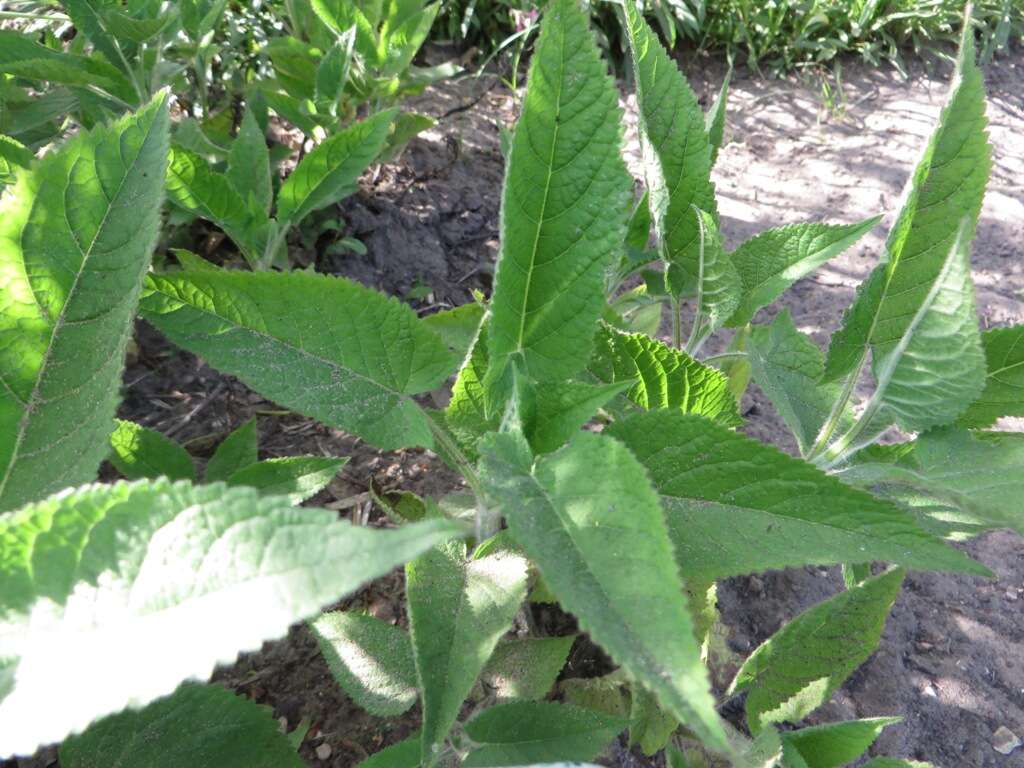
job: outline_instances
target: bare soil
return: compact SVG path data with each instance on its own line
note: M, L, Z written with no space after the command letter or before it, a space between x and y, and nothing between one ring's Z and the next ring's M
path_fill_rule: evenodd
M873 752L930 761L943 768L1024 768L1024 747L1005 757L992 749L993 733L1002 725L1024 737L1024 540L999 530L963 546L999 575L995 582L943 574L910 574L888 624L880 649L814 718L813 722L899 713L905 721L887 730ZM765 227L812 219L846 223L885 211L890 223L903 186L939 111L948 72L913 71L911 79L854 65L847 67L838 111L824 109L816 81L768 81L742 74L733 79L726 137L715 172L724 237L730 248ZM412 142L404 157L365 180L359 193L339 207L350 234L366 242L367 255L314 256L319 270L344 274L393 294L419 296L411 303L423 310L466 302L475 288L489 293L497 247L502 165L498 132L515 118L516 100L503 86L482 78L438 86L412 106L442 119L437 127ZM284 411L190 355L171 347L142 323L137 334L139 352L127 370L121 414L172 435L202 461L221 438L251 416L258 416L262 457L305 454L353 456L333 484L310 503L328 506L368 490L368 482L437 496L459 486L460 481L430 453L417 450L382 453L345 434ZM300 752L312 767L346 768L409 734L417 725L418 710L394 722L376 718L358 709L337 687L307 630L298 625L288 637L217 672L219 682L270 707L289 731L307 719L312 726ZM995 168L973 251L979 311L985 326L1024 322L1024 191L1024 56L1018 53L995 64L988 73L990 130L995 148ZM720 591L720 603L733 651L744 655L797 613L842 588L836 569L806 568L730 580ZM876 262L886 230L881 228L789 292L783 299L799 327L824 345L858 284ZM401 574L395 573L370 585L344 604L365 607L385 620L404 623ZM795 448L767 400L753 387L743 405L747 433L791 451ZM698 58L685 66L705 104L710 103L724 72L720 62ZM51 749L14 765L23 768L56 765ZM622 765L651 765L618 747L611 762ZM380 513L360 504L371 525ZM331 756L320 760L315 749L329 744ZM638 159L634 131L629 130L632 158ZM629 97L623 103L635 124L635 110Z

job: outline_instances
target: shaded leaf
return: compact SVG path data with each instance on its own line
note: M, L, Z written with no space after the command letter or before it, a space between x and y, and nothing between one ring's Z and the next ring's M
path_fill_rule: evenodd
M173 273L150 276L142 306L144 316L177 345L202 356L214 367L239 378L270 399L333 426L353 432L384 449L413 445L434 445L426 415L410 396L437 388L448 376L456 360L436 335L422 326L409 307L345 279L307 273L246 273L225 271L216 273Z
M783 742L795 748L801 754L808 768L840 768L855 760L865 753L887 726L900 722L902 718L896 717L879 717L818 725L783 733L782 738Z
M493 691L496 701L501 702L513 699L530 700L542 699L550 692L566 661L576 636L570 635L562 637L517 638L501 643L497 646L482 675L482 680Z
M265 214L269 214L273 197L269 151L264 134L251 110L246 109L237 136L231 144L226 174L229 181L242 198L254 200L258 209Z
M248 465L232 473L226 481L228 485L254 487L263 496L281 496L286 498L293 504L299 504L315 495L328 486L342 466L348 462L348 458L338 458L318 456L299 456L274 458Z
M165 476L173 480L181 479L194 481L196 477L193 461L185 449L159 432L129 421L115 420L116 426L110 437L111 453L108 458L118 471L127 479L133 480Z
M980 397L972 403L957 422L966 427L988 427L1001 416L1024 416L1024 337L1024 326L1013 326L1008 328L993 329L982 333L981 338L986 360L987 372L984 389Z
M258 458L258 435L256 418L254 416L228 435L218 446L206 466L204 476L205 482L213 482L226 479L236 472L257 462Z

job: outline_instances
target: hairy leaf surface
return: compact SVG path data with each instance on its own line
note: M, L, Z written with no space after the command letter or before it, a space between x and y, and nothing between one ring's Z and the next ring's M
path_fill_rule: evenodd
M528 700L542 699L550 692L566 662L568 654L575 640L575 634L561 637L532 637L512 639L497 646L482 675L482 680L492 690L497 701L502 702L513 699Z
M661 243L663 257L668 263L667 284L673 294L696 291L700 268L700 228L691 206L695 206L717 222L717 211L714 188L710 180L711 148L705 128L705 119L692 89L634 4L624 2L624 18L636 81L637 102L639 110L639 131L644 164L644 171L655 228Z
M800 721L825 702L852 672L870 656L877 646L888 614L898 594L904 575L903 569L895 568L848 589L800 614L757 648L746 660L733 681L730 692L747 692L746 707L747 720L752 732L756 733L769 723Z
M746 344L746 348L754 379L766 394L796 439L801 454L805 455L816 439L840 394L839 384L821 382L824 366L824 356L816 344L796 329L787 308L776 316L769 326L754 326ZM853 422L852 410L847 406L839 421L840 428L848 428Z
M170 696L159 700L138 711L129 711L108 717L90 727L84 734L68 739L60 748L60 761L63 768L180 768L200 765L221 768L301 768L305 765L280 729L269 708L261 706L220 686L186 683Z
M627 721L571 705L551 702L512 702L491 707L470 720L465 726L467 734L477 745L463 761L464 768L485 768L516 765L541 765L559 761L578 761L592 759L627 725Z
M116 420L116 426L110 437L111 453L108 458L115 467L126 479L133 480L165 476L173 480L181 479L194 481L196 477L193 461L185 449L160 433L130 421Z
M603 273L622 246L632 185L620 154L622 135L617 91L576 0L555 0L546 12L530 68L528 87L509 159L502 202L502 248L496 272L489 331L490 370L487 390L504 375L510 355L521 354L527 374L539 381L568 378L582 369L589 358L594 326L603 310Z
M1024 518L1019 501L1024 490L1024 481L1019 470L1024 460L1024 436L1017 433L980 433L954 428L944 428L927 432L911 443L899 444L893 452L872 451L855 456L855 462L839 474L844 481L872 488L903 503L923 518L928 527L944 535L974 535L990 528L1008 527L1024 534Z
M456 363L440 338L422 326L409 307L345 279L305 273L246 273L225 271L216 273L172 273L150 277L142 304L145 317L175 343L201 356L218 369L238 377L268 398L332 426L348 430L384 449L413 445L432 446L433 442L426 416L410 396L439 387Z
M271 177L270 157L264 134L251 109L247 109L241 123L237 136L232 143L228 158L227 177L234 189L245 199L251 199L255 201L257 209L266 214L270 213L273 195Z
M732 315L739 305L742 291L741 279L729 256L724 250L714 217L705 211L699 209L696 213L699 225L698 294L699 310L704 315L702 333L709 333L721 327ZM670 267L666 275L671 283L673 271Z
M150 106L107 127L81 133L22 173L0 199L0 511L11 509L69 485L91 481L106 454L120 387L126 345L157 232L167 157L168 116L165 96L158 96Z
M310 624L334 678L355 703L372 714L382 717L397 716L408 710L418 697L416 672L411 641L407 632L366 614L342 611L336 611L324 614Z
M78 732L98 717L147 703L172 691L184 679L209 677L214 667L285 633L289 626L458 532L454 524L437 520L385 530L351 526L333 511L291 507L281 498L259 498L252 489L160 481L88 486L56 495L0 519L0 658L13 661L6 691L0 688L0 755L30 754L39 746ZM60 680L65 696L53 698L52 680Z
M305 157L283 183L278 196L277 218L283 226L290 226L298 223L309 214L316 210L346 197L356 191L358 178L377 157L384 146L396 109L380 111L365 120L347 127L325 141Z
M783 742L797 750L809 768L840 768L854 761L866 752L886 727L901 722L901 717L878 717L812 726L782 733Z
M594 353L589 365L589 371L598 379L607 383L636 381L626 395L631 401L648 410L670 409L682 412L699 414L727 426L735 426L741 423L726 377L715 368L701 364L681 350L677 350L643 334L626 334L603 324L597 334Z
M660 498L683 577L700 582L788 566L881 560L924 570L942 569L985 574L987 569L920 529L911 516L894 505L847 486L803 461L701 418L692 415L646 413L613 424L605 432L625 442L646 469Z
M561 451L533 460L525 441L510 434L489 435L482 442L481 480L505 516L514 537L525 550L563 606L578 617L581 628L590 634L632 677L655 694L663 706L694 729L710 745L726 749L725 737L713 704L669 538L659 504L642 467L620 442L582 431Z
M825 373L833 381L856 369L870 345L877 360L885 356L901 341L940 276L957 240L962 240L966 252L973 235L991 165L991 149L986 138L985 97L981 72L976 65L972 25L966 24L952 87L938 124L910 181L904 205L887 239L885 259L858 292L855 302L846 314L842 328L832 337ZM961 233L961 219L968 219L967 231Z
M461 707L499 640L509 629L516 613L526 596L528 565L525 558L506 551L467 561L465 544L449 541L406 565L406 589L413 646L423 705L422 761L427 767L434 764Z
M1024 326L1013 326L1008 328L993 329L983 333L981 338L986 359L987 371L984 389L981 395L958 420L959 424L969 427L988 427L1001 416L1024 416Z
M743 296L740 305L726 324L731 327L738 327L750 322L759 309L772 303L792 284L845 250L871 230L881 218L874 217L853 225L832 225L820 223L802 223L766 230L746 241L729 255L741 278Z

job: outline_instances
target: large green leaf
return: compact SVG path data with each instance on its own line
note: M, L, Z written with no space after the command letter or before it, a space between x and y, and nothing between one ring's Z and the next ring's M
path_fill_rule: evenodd
M975 63L973 28L966 23L952 88L937 126L911 180L904 205L887 241L885 259L860 289L854 303L845 316L843 327L834 335L827 358L826 375L833 380L846 375L860 366L869 347L874 351L876 365L902 340L942 273L957 240L962 239L965 252L973 235L991 165L991 150L986 137L985 98L982 75ZM968 218L967 232L961 232L961 220Z
M248 273L224 271L215 273L175 273L150 277L142 304L144 316L175 343L201 356L218 369L238 377L268 398L328 424L352 432L385 449L412 445L433 446L428 418L410 396L439 387L456 363L438 336L423 327L409 307L345 279L305 273Z
M405 631L366 614L340 611L324 614L310 624L323 654L334 677L349 696L361 707L378 716L391 717L402 714L414 704L417 698L417 679L411 639Z
M385 144L396 110L392 109L376 113L365 120L347 127L325 141L305 157L283 183L278 195L277 217L283 227L295 225L313 211L340 200L356 191L359 177L378 156Z
M263 641L283 635L289 626L459 531L455 525L438 520L386 530L352 526L328 510L292 508L280 498L259 498L252 489L162 481L87 486L58 494L0 518L0 655L10 666L0 678L0 755L25 754L85 728L92 720L130 706L138 707L171 692L182 680L208 677L217 663L233 661L239 652L258 649ZM59 679L63 695L55 701L52 681Z
M513 536L529 555L562 605L578 617L580 625L636 680L656 695L663 706L698 733L710 746L727 749L726 740L714 706L662 512L642 466L620 442L584 431L558 452L534 460L523 438L507 434L493 434L482 440L481 482L507 520Z
M823 724L783 733L782 738L784 743L796 749L802 757L808 768L840 768L854 761L867 751L886 727L901 722L901 717L879 717L865 719Z
M626 727L628 721L571 705L551 702L511 702L487 709L466 723L465 731L476 745L463 762L464 768L482 768L547 764L558 761L578 761L592 759Z
M848 248L876 225L881 217L874 217L852 225L832 225L814 222L796 224L767 230L746 241L729 255L741 278L743 295L739 307L726 324L733 328L750 322L759 309L772 303L792 284Z
M496 382L504 375L510 355L521 355L527 373L537 381L564 380L581 370L589 359L595 325L604 307L603 282L605 270L622 247L632 186L620 154L621 132L618 92L589 30L587 18L575 0L554 0L547 10L531 64L528 89L509 158L502 203L502 248L496 272L489 331L490 368L487 383Z
M746 705L747 722L755 734L770 723L799 721L823 704L851 673L871 655L877 646L888 614L899 592L904 576L903 569L894 568L846 590L800 614L757 648L746 660L734 679L730 691L734 693L747 692Z
M871 451L855 457L855 463L841 471L840 476L845 481L872 488L901 502L922 517L922 524L943 535L960 537L979 533L987 529L1005 527L1014 529L1024 535L1024 516L1019 501L1024 491L1024 477L1019 470L1024 464L1024 435L1017 433L974 433L954 427L928 431L912 443L901 444L892 452Z
M632 381L636 382L626 395L629 399L646 410L670 409L685 413L699 414L727 426L735 426L741 423L726 377L715 368L701 364L681 350L677 350L643 334L627 334L603 325L597 333L594 353L588 369L597 379L608 383Z
M137 97L130 83L119 69L100 58L62 53L37 43L32 37L12 30L0 30L0 72L30 79L44 79L49 82L71 85L92 85L104 88L114 95L132 101ZM33 102L40 98L38 94L33 94Z
M207 768L301 768L305 765L280 729L269 708L262 707L219 686L189 683L182 686L171 696L157 701L138 711L130 711L108 717L94 724L83 734L69 739L59 748L62 768Z
M126 479L133 480L165 476L173 480L181 479L194 481L196 477L193 461L186 450L160 433L130 421L116 420L116 426L110 437L111 452L108 458L115 467Z
M212 222L224 231L238 246L249 263L255 265L262 254L269 224L265 214L251 208L225 175L215 172L201 156L179 146L173 146L167 173L167 193L171 201L188 212Z
M662 256L668 262L667 283L672 294L696 292L700 273L701 238L699 220L695 217L691 205L718 221L714 188L710 180L711 151L703 114L692 90L673 60L669 56L635 4L623 3L624 16L636 83L640 138L644 159L644 171L655 228L661 242Z
M421 768L421 757L420 736L418 732L408 738L384 749L374 754L359 764L358 768Z
M256 208L264 213L269 215L273 195L271 177L270 157L264 133L260 127L251 109L247 109L243 118L236 138L232 143L228 158L227 177L233 187L243 198L255 200Z
M127 347L141 287L157 233L167 152L168 112L163 94L148 107L109 126L83 132L21 174L0 199L0 510L12 509L68 485L91 481L107 450Z
M824 366L824 356L819 348L795 327L788 310L784 309L774 319L769 326L754 326L745 345L754 379L763 390L795 437L803 456L814 443L840 394L839 384L821 382ZM853 422L852 409L846 407L840 417L839 426L846 429Z
M993 329L983 333L981 338L987 365L987 373L984 390L979 398L971 404L957 422L966 427L986 427L1002 416L1024 416L1024 337L1024 326L1013 327Z
M660 497L683 577L701 583L741 574L798 565L881 560L924 570L942 569L988 574L984 567L920 529L910 515L892 504L847 486L805 462L696 416L671 413L646 413L613 424L605 431L624 442L644 466Z
M406 566L406 589L413 646L423 705L422 762L426 767L435 764L446 737L457 719L461 707L501 637L509 630L516 613L526 596L528 564L524 558L507 551L467 560L464 542L448 542L421 556Z
M722 326L732 315L739 305L742 291L741 279L729 255L725 253L714 217L706 211L697 210L699 233L697 296L698 319L694 321L701 324L696 330L699 338L705 336ZM671 285L673 270L671 264L665 276Z
M872 402L879 402L879 412L886 421L891 418L906 431L922 431L932 427L951 423L981 394L985 383L985 362L981 344L966 242L960 236L951 248L941 272L917 310L902 336L883 357L877 352L873 359L876 387Z

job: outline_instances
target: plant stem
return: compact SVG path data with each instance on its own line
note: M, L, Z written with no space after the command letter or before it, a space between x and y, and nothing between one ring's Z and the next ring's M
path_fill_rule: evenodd
M732 352L726 352L714 355L704 358L701 362L706 363L710 363L715 361L749 357L748 353L740 351L734 351Z
M675 348L682 349L683 345L682 341L681 320L681 310L680 303L677 297L671 296L669 301L670 305L672 322L672 343Z

